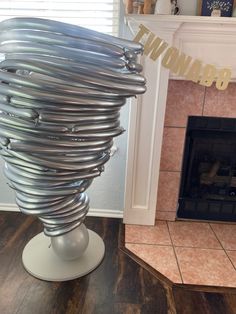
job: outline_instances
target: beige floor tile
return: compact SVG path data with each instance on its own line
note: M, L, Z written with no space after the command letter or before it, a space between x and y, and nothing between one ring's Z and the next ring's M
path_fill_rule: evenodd
M205 249L193 248L188 248L176 247L175 249L180 269L184 283L188 284L221 286L228 287L236 287L236 272L224 250Z
M211 248L220 249L221 246L210 226L208 223L194 222L187 222L178 221L174 222L168 222L169 229L172 240L175 246L191 247L206 248Z
M172 247L168 246L149 245L141 244L136 244L126 243L126 247L140 258L172 281L176 283L180 283L182 282L181 278L177 264L174 252Z
M148 226L130 225L126 225L125 228L125 242L136 243L150 244L171 245L171 242L167 226L167 223L164 221L156 221L156 225L154 226Z
M236 224L232 225L229 224L211 223L211 226L215 233L217 237L221 243L225 250L236 250Z
M226 251L228 256L229 256L230 259L236 270L236 251Z

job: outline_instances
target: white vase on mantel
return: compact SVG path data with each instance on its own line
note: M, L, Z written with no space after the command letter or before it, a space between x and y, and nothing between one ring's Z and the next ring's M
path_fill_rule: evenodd
M171 1L169 0L157 0L155 8L155 14L167 14L165 15L171 14Z

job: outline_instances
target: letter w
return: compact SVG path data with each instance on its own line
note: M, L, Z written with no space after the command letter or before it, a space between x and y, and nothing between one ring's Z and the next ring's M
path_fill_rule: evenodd
M145 55L149 55L151 52L150 58L154 60L155 61L167 47L169 45L165 42L163 42L163 40L161 38L157 37L155 39L155 36L152 32L148 37L146 42L144 46L144 53Z

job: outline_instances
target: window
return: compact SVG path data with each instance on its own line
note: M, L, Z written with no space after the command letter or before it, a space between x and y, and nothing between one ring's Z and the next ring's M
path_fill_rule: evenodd
M46 18L64 22L82 26L102 32L114 35L118 35L119 27L119 16L120 0L41 0L0 0L0 20L4 20L13 17L35 17Z

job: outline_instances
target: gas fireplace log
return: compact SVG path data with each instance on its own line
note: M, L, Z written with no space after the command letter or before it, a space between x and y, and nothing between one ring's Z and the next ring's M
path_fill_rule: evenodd
M218 169L219 171L220 165L220 161L216 161L212 166L208 174L209 177L212 178L216 176Z
M230 186L232 187L236 187L236 177L232 177L231 179Z
M215 184L217 184L221 186L226 185L233 187L236 187L236 179L232 184L231 179L231 177L227 176L216 176L211 178L206 175L207 174L202 174L200 178L200 184L210 185Z
M210 185L217 182L215 182L217 176L216 176L218 169L219 171L220 166L220 162L218 161L216 161L211 167L209 171L209 172L202 173L200 177L200 183L203 184ZM226 177L219 177L221 183L222 178L226 178ZM224 183L224 179L223 180ZM227 178L228 179L228 176Z
M211 167L209 171L207 172L202 173L200 176L200 184L209 185L215 184L221 186L226 185L230 187L235 187L236 189L236 177L226 176L222 176L216 175L218 171L220 168L220 162L218 161L216 161Z

